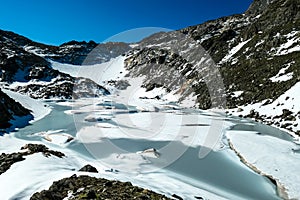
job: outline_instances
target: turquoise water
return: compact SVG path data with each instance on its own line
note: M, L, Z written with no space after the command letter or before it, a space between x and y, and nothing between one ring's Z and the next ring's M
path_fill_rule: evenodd
M195 148L185 146L180 142L172 142L172 147L167 149L162 148L169 144L167 141L161 142L145 140L137 140L133 138L131 139L106 139L98 143L90 144L83 144L76 141L72 142L66 147L86 156L93 157L93 159L100 159L108 157L113 153L119 153L130 152L134 153L148 147L160 149L161 157L158 159L151 159L151 166L158 167L166 166L164 170L175 172L182 181L190 184L213 192L230 199L254 199L265 200L280 199L277 195L275 186L266 178L255 173L236 159L232 159L235 155L231 150L227 149L216 152L212 152L203 159L198 159L199 149L204 147ZM71 109L71 107L61 106L54 103L50 103L54 110L47 116L41 120L16 132L16 137L30 141L42 141L40 137L32 135L38 132L62 129L66 132L74 136L76 135L76 126L81 127L91 123L82 121L80 125L77 120L75 127L74 119L72 115L66 115L63 111ZM172 156L184 148L184 153L173 163ZM234 129L243 131L244 121L235 126ZM268 135L268 128L264 126L256 128ZM87 114L76 114L77 118L84 118ZM245 125L244 128L253 129L253 127ZM287 140L286 136L278 134L283 138ZM240 122L236 118L231 121ZM111 148L113 144L119 148ZM172 163L170 166L165 163Z

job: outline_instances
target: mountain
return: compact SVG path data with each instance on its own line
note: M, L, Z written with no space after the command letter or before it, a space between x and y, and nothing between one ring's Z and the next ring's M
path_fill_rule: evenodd
M21 199L33 194L32 199L51 198L94 198L100 195L109 196L115 191L107 191L115 184L120 186L115 189L125 191L123 196L128 196L127 186L134 191L133 197L151 199L155 194L146 189L132 187L127 183L115 182L80 176L73 176L53 183L49 190L44 190L51 181L64 177L83 165L93 162L99 167L82 167L95 172L99 170L101 176L131 181L170 195L178 191L183 197L173 194L174 199L216 199L216 197L234 199L242 198L263 199L299 199L299 157L300 113L299 93L300 89L299 63L300 41L300 6L297 0L255 0L245 13L225 17L175 31L156 33L134 44L115 42L102 43L70 41L59 46L54 46L38 43L14 33L0 30L0 136L27 125L34 120L43 120L0 140L2 149L1 157L4 189L10 187L4 194L9 199ZM19 145L27 144L28 139L63 151L50 150L42 144L29 144L17 151ZM27 172L25 177L17 181L22 187L15 189L15 178ZM83 188L87 181L101 184L93 188ZM265 125L241 118L250 118L271 126ZM39 101L43 99L63 99L63 101ZM152 166L156 169L162 167L159 173L152 171ZM144 174L144 166L148 177L136 175ZM243 179L233 179L227 177L243 177ZM255 187L249 187L249 183L255 183ZM112 143L115 148L108 148ZM253 170L246 169L245 164ZM105 181L106 188L101 187ZM52 156L58 154L59 159ZM98 99L85 98L103 97ZM179 191L179 186L185 190ZM240 118L227 116L234 115Z
M53 62L70 65L75 68L79 65L93 65L107 62L121 55L125 56L124 65L127 73L117 80L112 79L106 84L124 90L132 84L132 80L145 77L138 87L144 88L146 93L158 93L150 97L162 100L171 100L184 106L204 109L221 108L230 114L250 118L286 129L293 133L300 134L300 109L297 100L297 95L300 78L299 66L300 58L300 33L298 29L300 22L300 6L297 0L255 0L245 13L209 21L199 25L187 27L177 31L157 33L133 45L122 43L110 43L98 44L92 41L88 42L71 41L58 46L53 46L37 43L14 33L0 30L0 42L1 50L0 57L1 79L6 88L28 95L34 98L54 98L91 97L111 93L107 89L86 77L78 77L53 69ZM82 92L78 92L73 87L79 87ZM121 72L114 72L116 77Z
M0 30L0 75L1 87L29 96L36 99L68 99L84 97L95 97L110 94L108 90L87 78L76 77L76 78L53 69L50 62L50 58L53 60L59 60L63 62L79 64L82 60L97 44L93 42L85 43L87 42L71 42L58 47L46 45L34 42L24 37L11 32ZM33 117L29 110L23 107L20 103L13 100L1 91L0 94L1 98L0 111L2 116L0 121L1 133L9 132L15 128L25 126ZM103 55L101 62L106 59L110 59L109 56L113 56L110 50L107 54ZM103 49L109 50L106 44Z
M132 75L137 77L139 73L149 73L149 69L154 69L153 63L164 66L165 72L161 67L146 78L143 86L148 89L158 87L163 87L178 94L184 88L188 88L184 95L180 95L179 102L183 102L190 94L195 101L194 105L202 109L208 109L219 105L232 114L242 117L250 117L268 124L272 124L287 129L292 132L300 134L299 120L300 116L297 99L297 94L293 94L292 90L299 93L297 84L300 80L299 66L300 62L300 33L298 28L300 24L300 6L297 0L276 0L272 1L262 0L255 0L248 10L243 14L235 15L214 20L199 25L188 27L178 31L153 35L143 40L135 50L131 51L126 63L128 69ZM203 74L203 69L211 64L204 63L208 60L213 61L214 68L222 79L222 83L217 83L216 78L207 72ZM180 83L176 83L177 88L171 87L169 81L154 84L161 75L169 77L168 71L171 75L173 80L186 79ZM202 55L208 54L203 61L195 56L190 56L196 50ZM226 99L219 99L226 102L226 106L220 102L216 103L214 97L222 95L226 95ZM189 65L196 58L200 64L195 71L195 64ZM193 48L184 47L185 43L192 44ZM218 94L218 88L225 91ZM176 45L183 49L178 52ZM148 86L152 80L152 87ZM180 72L175 75L175 71Z
M64 44L59 47L46 45L34 42L22 36L6 31L0 31L0 41L1 51L0 56L1 82L6 83L6 86L11 86L9 89L31 96L33 98L44 98L42 99L56 98L71 99L72 97L92 97L109 93L106 89L90 80L85 78L76 78L53 69L49 61L50 57L54 60L60 60L61 62L74 63L80 62L83 56L92 50L97 43L91 42L87 43L83 42L76 45L72 42ZM79 86L83 91L74 90L75 86Z

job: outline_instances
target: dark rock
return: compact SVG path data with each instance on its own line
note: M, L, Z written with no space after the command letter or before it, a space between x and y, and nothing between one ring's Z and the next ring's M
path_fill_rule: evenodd
M23 150L28 150L16 153L8 154L2 153L0 156L0 174L1 174L7 171L14 163L19 162L25 160L25 158L23 157L37 153L42 153L47 157L53 155L58 157L61 158L64 156L66 156L62 153L57 151L49 150L45 145L37 144L26 144L25 146L20 149Z
M0 88L0 130L0 135L6 133L6 129L10 128L13 125L9 122L12 120L14 120L14 116L24 117L27 116L27 123L28 125L28 121L32 120L33 118L31 111L25 108L18 102L12 99L7 95L3 92L2 92ZM17 127L19 128L23 127L21 126Z
M89 165L86 165L80 169L78 170L84 172L98 173L98 170L94 167L88 164Z
M179 200L183 200L184 199L179 196L175 194L174 194L171 196Z
M112 187L113 186L113 182L111 181L107 181L106 183L105 181L105 186L108 187Z
M86 197L88 199L93 199L97 198L96 194L94 190L89 190Z
M242 112L244 110L242 108L238 108L237 111L238 112Z
M152 192L152 191L134 186L130 183L126 182L114 181L86 176L80 176L72 175L74 176L57 181L55 181L49 189L38 192L32 195L31 200L50 199L63 199L68 196L68 191L74 191L72 199L134 199L141 200L143 199L150 200L154 199L159 200L166 200L171 199L163 195ZM69 187L72 183L72 189ZM83 187L83 190L77 190Z

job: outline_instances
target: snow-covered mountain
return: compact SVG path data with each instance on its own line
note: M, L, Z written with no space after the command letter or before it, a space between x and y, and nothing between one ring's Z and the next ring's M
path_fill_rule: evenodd
M140 85L148 93L156 88L161 91L153 97L164 99L171 99L185 106L207 109L217 107L227 109L231 114L248 117L278 126L299 134L300 126L296 95L290 94L299 80L299 72L298 67L300 60L300 34L298 29L300 21L299 6L298 2L293 0L255 0L248 10L243 14L235 15L214 20L199 25L188 27L178 31L155 34L134 45L122 43L111 43L97 44L93 41L87 42L79 42L73 41L57 46L51 46L37 43L11 32L1 31L0 36L1 53L0 57L1 77L2 82L8 83L10 89L29 95L34 98L71 98L74 86L79 77L75 80L68 74L57 71L52 68L51 60L58 63L69 64L76 66L81 64L90 65L105 63L121 55L126 55L125 66L127 73L125 78L121 80L110 79L110 85L128 85L131 78L146 76ZM84 94L93 94L96 89L108 94L108 91L87 80L83 80L78 82L90 84L85 89ZM247 106L255 109L243 108Z
M0 56L0 75L1 87L29 96L36 99L68 99L84 97L95 97L109 94L109 91L94 82L88 78L83 78L79 77L75 78L69 75L53 69L49 59L58 60L62 62L79 64L84 57L95 47L96 43L92 42L72 42L64 44L58 47L46 45L34 42L24 37L11 32L0 30L0 45L1 49ZM1 128L8 128L9 121L12 120L12 115L21 116L27 109L23 108L17 103L14 107L12 101L6 105L7 99L3 93L3 109L0 110L3 114ZM104 44L102 50L103 57L99 58L99 63L108 60L116 54L123 53L122 50L111 51L110 46L118 43ZM24 125L18 124L11 127L20 127ZM32 119L28 118L25 123ZM11 109L11 107L16 108L16 110ZM17 109L20 113L15 113Z
M0 98L0 135L24 126L33 120L42 120L15 133L4 135L0 141L1 153L15 152L30 141L37 143L46 144L65 153L67 157L57 158L53 157L45 158L41 154L27 155L24 161L18 155L23 153L2 154L6 169L1 176L1 188L9 187L4 196L11 199L27 198L38 190L45 189L54 181L75 173L80 174L77 169L88 162L98 167L102 172L94 176L135 182L136 184L179 199L178 193L185 199L199 199L203 196L208 199L279 199L299 198L299 150L300 118L299 96L300 88L299 56L300 46L300 6L297 0L255 0L249 9L242 14L225 17L175 31L156 33L135 44L110 42L102 44L72 41L56 46L41 44L11 32L0 30L0 79L1 83ZM79 184L75 191L70 181L61 193L54 186L49 189L54 189L60 196L71 199L81 195L79 191L88 190ZM241 117L251 118L283 129L295 137L290 136L283 131L248 120ZM23 174L28 171L22 180L17 179L19 188L14 188L15 182L8 181ZM204 150L212 152L207 159L199 159ZM37 197L47 195L52 193L43 190ZM153 168L161 168L154 173L147 171ZM242 164L240 160L256 172L251 171ZM48 102L39 101L43 99L53 99ZM75 175L69 178L78 181ZM42 146L33 147L38 150ZM235 115L241 118L229 116Z
M55 57L55 59L60 59L66 62L79 62L80 58L77 48L79 47L71 46L65 44L60 47L55 47L33 42L33 41L11 32L1 31L0 36L1 55L0 56L1 80L4 86L11 90L26 94L34 98L42 98L46 99L53 98L65 98L69 99L72 98L74 85L79 85L76 83L80 82L82 93L80 94L74 93L75 97L80 96L85 96L108 94L108 91L103 88L92 81L82 78L75 79L69 75L65 74L53 69L49 61L49 57ZM85 48L91 43L82 43L80 49L84 49L84 53L91 50ZM68 53L59 53L64 49ZM94 90L98 90L99 92L95 94Z
M287 129L292 132L299 134L300 127L298 101L299 92L297 84L299 80L300 46L300 33L298 28L300 24L300 7L299 2L291 0L262 1L256 0L244 14L225 17L198 25L185 28L176 32L157 34L143 40L130 55L126 63L128 69L133 76L139 76L139 73L149 73L149 69L153 70L153 63L160 65L159 70L165 74L172 74L173 81L181 77L187 80L178 85L177 93L188 83L188 93L193 95L189 98L194 100L194 105L203 109L211 108L222 103L214 103L215 97L220 100L226 100L226 110L235 115L248 117ZM221 76L222 84L216 81L215 76L205 74L201 74L204 67L209 65L199 58L200 66L195 69L195 64L190 65L192 58L187 56L196 50L203 55L201 46L209 56L204 57L213 62L219 73L213 73ZM151 71L144 84L147 89L152 88L149 84L152 80L155 83L161 74L157 72ZM194 46L190 48L183 47L182 51L176 53L176 46L183 45L183 39ZM171 92L169 85L160 82L154 87L164 87ZM180 95L179 101L183 102L185 95ZM226 95L226 99L221 98L222 93ZM171 42L175 38L175 34L179 40ZM219 93L218 89L225 90ZM166 73L164 73L162 67L164 67ZM212 85L218 85L213 89ZM184 34L187 38L179 34ZM166 82L170 83L168 78Z
M231 114L255 118L261 121L279 126L299 134L299 110L297 110L295 95L285 95L299 80L299 66L300 37L298 28L300 22L298 2L291 0L281 0L269 1L255 0L248 10L243 14L225 17L198 25L185 28L181 30L172 32L155 34L134 45L122 43L111 43L97 44L93 41L87 42L70 41L59 46L50 46L34 42L26 38L11 32L1 31L0 35L1 55L0 53L1 81L9 84L8 88L29 95L34 98L71 98L76 80L88 84L85 88L84 94L93 94L94 89L100 90L106 94L110 93L91 81L74 79L70 75L53 69L50 60L60 63L76 65L85 64L91 65L105 63L118 56L126 54L125 67L128 72L125 79L119 82L124 85L131 78L142 76L146 77L140 86L149 92L157 87L161 92L154 96L164 99L171 95L172 99L186 106L193 106L205 109L216 107L227 108ZM265 112L270 107L277 112ZM253 105L254 110L243 107ZM118 84L112 77L111 84ZM288 106L284 103L289 100ZM281 99L286 99L282 103Z

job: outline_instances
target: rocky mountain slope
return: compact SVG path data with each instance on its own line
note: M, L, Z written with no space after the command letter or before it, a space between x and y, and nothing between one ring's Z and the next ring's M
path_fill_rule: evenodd
M126 65L130 72L137 76L136 71L148 73L147 69L156 69L154 64L159 65L170 72L162 76L173 75L173 80L181 76L186 80L181 82L176 89L167 84L161 82L150 87L149 82L157 82L162 73L152 72L152 78L147 77L144 87L150 89L163 87L177 94L189 85L188 95L192 95L197 106L203 109L209 109L217 105L230 110L234 115L246 116L282 127L299 134L299 121L300 117L295 96L288 96L284 94L299 82L300 42L300 33L298 28L300 24L300 5L298 1L292 0L276 0L272 1L262 0L255 0L248 10L243 14L225 17L198 25L185 28L176 32L162 33L157 34L143 40L136 49L130 52ZM202 46L208 55L203 61L195 56L188 56L196 50L203 56ZM241 112L245 106L250 105L259 103L258 109L245 112ZM264 106L275 104L271 109L280 111L275 113L261 111ZM289 99L293 99L291 107L284 102L276 102L283 98ZM211 71L205 73L205 66L213 65L212 69L217 69L218 72ZM182 48L184 39L192 48ZM286 115L287 112L290 119L283 119L279 116ZM187 96L181 95L179 101L183 102ZM227 101L223 104L219 101L216 105L216 96L222 101ZM200 63L196 69L194 61ZM223 83L216 82L221 77ZM213 61L213 64L207 64L208 60ZM176 47L176 42L180 44L180 48ZM225 90L218 93L218 89ZM226 95L226 99L220 96ZM216 79L216 75L221 76ZM281 119L276 121L276 117ZM174 71L179 72L175 75Z
M0 30L0 81L1 87L30 96L37 99L48 99L53 98L64 99L68 99L84 97L95 97L109 94L108 90L92 81L90 79L78 77L75 78L69 75L53 69L49 60L50 59L62 62L77 64L81 64L84 59L97 45L95 42L69 42L57 47L42 44L34 42L24 37L11 32ZM0 108L1 120L0 125L2 133L12 130L16 127L21 127L26 125L33 117L28 110L22 107L21 105L10 98L0 90L1 102ZM97 57L96 62L104 62L117 55L121 54L130 47L122 43L108 43L101 46L98 50L102 53L102 57ZM112 50L112 46L121 46L115 50Z
M46 99L53 98L66 98L68 99L82 97L92 97L109 93L106 89L90 80L85 78L74 78L67 74L62 73L52 68L48 58L62 62L73 63L79 64L92 50L97 44L93 42L69 42L58 47L46 45L34 42L26 38L11 32L4 31L0 31L0 45L1 49L0 58L0 79L5 87L11 90L26 94L34 98L42 98ZM102 54L105 57L110 56ZM108 50L107 44L105 48Z

